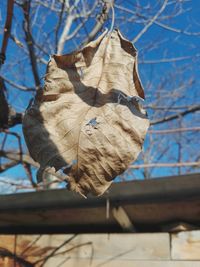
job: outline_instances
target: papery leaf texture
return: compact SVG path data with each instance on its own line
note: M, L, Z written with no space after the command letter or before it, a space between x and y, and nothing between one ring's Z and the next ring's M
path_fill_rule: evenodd
M23 122L23 129L25 138L30 154L35 161L39 162L40 166L37 176L39 181L44 177L44 171L50 168L54 168L55 172L62 171L68 184L68 188L85 196L89 193L100 195L106 191L115 177L123 173L137 157L142 148L145 136L149 126L149 121L139 101L144 99L144 92L137 72L137 52L132 43L125 39L117 29L110 33L106 32L80 50L69 54L61 55L54 55L50 58L47 68L44 87L37 94L34 102L26 111Z

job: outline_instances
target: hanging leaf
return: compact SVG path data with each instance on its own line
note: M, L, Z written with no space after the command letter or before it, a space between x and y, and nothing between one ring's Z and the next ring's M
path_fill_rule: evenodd
M136 50L130 42L122 37L119 31L115 30L110 34L104 33L96 40L91 42L80 51L61 56L57 55L52 56L48 64L44 87L42 91L37 94L34 104L27 109L23 123L24 134L30 153L34 160L40 163L40 168L38 172L38 181L42 179L44 170L54 167L56 172L62 168L68 182L68 188L85 196L90 192L96 195L101 195L106 191L116 176L124 172L137 157L142 148L143 143L149 124L144 111L140 106L139 101L144 99L144 93L137 72L137 56Z

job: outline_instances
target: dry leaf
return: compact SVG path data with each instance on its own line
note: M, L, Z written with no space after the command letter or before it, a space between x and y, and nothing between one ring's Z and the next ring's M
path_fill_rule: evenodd
M105 32L96 40L91 42L80 51L60 56L56 55L52 56L49 62L45 79L44 89L37 94L35 102L26 112L23 123L24 133L28 148L33 159L41 164L38 173L38 179L41 180L45 169L54 167L57 172L61 168L66 175L69 190L74 190L85 196L90 192L96 195L100 195L104 193L117 175L123 173L136 158L141 150L149 122L137 101L144 98L144 93L137 72L137 59L136 50L130 42L122 37L119 31L115 30L111 35Z

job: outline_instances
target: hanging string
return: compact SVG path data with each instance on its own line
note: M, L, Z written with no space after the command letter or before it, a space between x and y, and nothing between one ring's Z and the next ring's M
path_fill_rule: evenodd
M111 9L112 13L112 18L110 27L109 32L107 26L105 29L106 32L107 30L108 32L107 33L108 36L110 36L113 30L115 22L115 12L113 4L113 0L103 0L104 4L104 8L107 9Z
M111 34L113 30L115 22L115 12L114 7L112 2L111 4L112 18L111 26L109 32Z
M106 213L106 219L107 221L110 217L110 201L109 194L109 190L106 190L105 194L106 196L105 208L106 210L105 209Z

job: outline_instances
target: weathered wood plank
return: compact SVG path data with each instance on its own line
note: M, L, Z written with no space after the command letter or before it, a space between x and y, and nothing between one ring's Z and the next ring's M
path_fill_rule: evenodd
M74 267L127 267L199 267L200 265L200 261L155 261L149 260L145 261L133 260L135 261L129 260L121 260L115 259L108 261L102 262L101 260L95 259L91 261L87 259L71 259L67 257L64 259L60 257L55 257L48 260L45 266L50 267L67 267L65 266ZM0 267L21 267L22 265L16 264L16 262L14 266L14 260L5 258L6 259L1 260L0 258ZM38 264L33 266L39 266ZM25 266L29 266L30 265L23 265Z
M172 234L171 244L172 246L172 259L177 260L200 260L200 232L199 230L197 231L193 231L181 232L176 234Z
M200 265L200 261L195 262L189 261L149 261L151 260L145 261L140 261L136 260L132 261L120 260L117 259L102 263L100 260L95 259L90 266L90 262L87 260L82 259L78 261L77 261L73 259L69 259L64 262L63 265L59 265L60 267L64 267L68 266L73 267L123 267L172 267L199 267ZM49 263L48 267L53 267L58 266L58 262L54 261L53 263L49 262Z
M40 264L48 258L48 267L50 266L54 267L65 261L70 259L71 263L70 266L82 266L82 263L79 265L79 261L83 262L84 266L89 266L88 263L93 262L91 266L103 265L107 266L106 262L110 263L114 260L115 264L118 260L126 262L136 260L170 260L170 251L169 234L159 234L92 234L70 235L26 235L12 236L0 235L0 247L9 253L8 255L16 254L19 258L27 261L30 263L38 262ZM40 266L36 264L35 267Z

